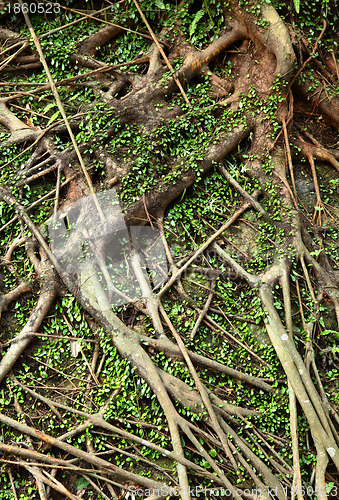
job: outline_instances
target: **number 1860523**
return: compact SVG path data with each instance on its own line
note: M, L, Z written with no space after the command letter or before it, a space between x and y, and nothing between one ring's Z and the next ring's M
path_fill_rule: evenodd
M15 2L13 3L8 3L7 8L9 13L18 14L56 14L60 13L60 3L38 3L34 2L30 3L21 3Z

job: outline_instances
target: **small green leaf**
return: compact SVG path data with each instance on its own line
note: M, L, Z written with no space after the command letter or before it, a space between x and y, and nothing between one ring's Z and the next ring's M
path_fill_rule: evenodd
M300 0L294 0L294 4L296 12L299 13L300 11Z
M84 489L89 485L89 481L83 477L81 477L77 480L76 485L77 490Z
M321 335L328 335L330 334L337 338L339 338L339 333L336 331L328 329L326 329L321 332Z
M326 492L328 495L331 491L334 485L334 482L328 482L330 483L326 483Z
M45 115L51 108L52 108L56 106L57 104L55 102L51 102L53 103L49 103L48 106L47 104L43 111Z
M196 27L198 23L203 16L204 15L204 11L205 10L201 9L195 15L189 31L190 36L191 38L196 29Z
M209 452L210 456L213 458L215 458L217 454L216 450L215 449L211 449Z
M54 120L55 121L58 116L59 116L60 112L58 109L51 117L48 122L47 125L51 124Z

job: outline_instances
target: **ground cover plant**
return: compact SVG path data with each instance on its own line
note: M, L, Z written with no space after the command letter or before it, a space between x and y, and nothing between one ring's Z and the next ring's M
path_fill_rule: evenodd
M338 388L338 327L339 315L338 224L339 116L338 5L332 1L224 1L220 0L85 2L0 2L0 210L1 282L0 499L179 498L318 499L337 498L339 485ZM119 204L127 230L153 231L165 252L153 270L148 272L134 252L131 259L121 251L118 265L108 250L125 242L113 229ZM55 253L49 225L59 213L70 236ZM91 250L97 265L85 269L74 266L76 251ZM128 297L128 278L133 275L138 283L138 296L115 304L112 296ZM67 214L78 202L73 227ZM163 274L162 284L155 284L155 273ZM117 200L103 208L100 199ZM118 269L113 283L111 270Z

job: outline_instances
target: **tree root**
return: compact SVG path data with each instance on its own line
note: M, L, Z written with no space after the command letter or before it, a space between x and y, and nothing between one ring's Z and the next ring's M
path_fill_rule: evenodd
M0 319L3 312L6 311L11 302L18 299L22 294L27 293L32 291L30 285L24 282L22 282L13 290L4 295L0 296Z
M0 381L4 380L7 375L25 349L32 340L32 336L28 336L26 335L32 332L37 332L43 320L57 295L59 289L59 285L46 255L41 250L40 272L43 277L43 283L39 298L26 324L0 361Z

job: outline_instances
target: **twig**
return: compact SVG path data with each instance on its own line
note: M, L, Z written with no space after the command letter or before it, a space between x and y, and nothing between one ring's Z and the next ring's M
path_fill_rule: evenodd
M46 338L57 339L67 339L71 341L73 340L77 340L87 342L98 344L98 341L95 339L89 339L81 337L72 337L64 335L48 334L41 333L33 331L31 332L27 332L27 337L34 336ZM2 344L3 347L15 342L18 341L14 338Z
M237 189L242 196L246 199L251 202L252 206L260 213L267 217L269 217L267 213L258 201L243 188L242 187L229 173L226 169L226 168L221 165L218 165L218 169L231 185Z
M101 496L107 500L111 500L102 490L102 489L97 486L90 478L90 477L85 474L81 475L86 479L99 494L101 499Z
M206 323L211 329L211 325L213 325L216 329L221 331L239 345L251 355L259 361L259 363L271 368L271 365L268 363L255 353L245 344L239 340L233 335L216 322L211 316L207 315L206 316ZM234 330L236 331L236 328L232 324L226 316L226 319Z
M210 292L203 309L201 310L194 326L190 335L191 339L194 339L194 337L200 325L200 324L204 317L207 313L211 304L214 295L214 291L213 289L215 285L216 280L213 278L211 286L212 290Z
M53 190L37 200L27 207L25 207L27 211L31 210L32 209L36 206L50 197L55 193L56 193L56 189L53 189ZM7 227L18 219L19 217L20 216L16 215L0 228L0 232L2 232ZM61 184L60 189L67 185L70 181L75 179L77 175L73 175L64 182Z
M100 385L100 384L96 376L83 351L84 350L81 350L81 354L90 373L93 379L97 386ZM62 315L71 334L75 337L75 335L71 325L66 316L62 311Z
M174 80L178 87L188 107L191 108L192 106L182 86L180 81L176 75L175 71L165 53L163 49L157 39L153 31L141 9L137 1L138 0L133 0L134 3L138 11L148 30L152 38L163 58L167 66L171 72Z
M137 474L135 474L130 471L126 471L113 464L73 446L45 433L0 413L0 421L4 424L14 428L22 433L41 440L42 441L58 448L97 467L106 471L116 477L125 480L130 480L147 488L151 489L165 487L163 483L157 482Z
M225 224L224 224L197 249L192 256L181 268L177 270L166 284L161 290L158 295L160 299L169 289L173 284L199 255L223 232L232 225L235 220L248 208L253 204L249 202L245 202L228 220Z
M104 20L96 17L89 14L85 14L87 18L92 19L98 21L107 25L114 26L121 29L122 30L130 32L138 35L150 40L152 39L150 36L145 34L138 31L133 30L109 21ZM60 7L71 12L77 13L78 14L82 14L82 12L76 9L69 8L64 6L60 5ZM121 2L116 2L119 3Z
M105 217L103 213L100 205L96 196L92 182L85 165L69 122L62 103L57 89L42 51L40 43L33 28L27 13L23 11L24 18L28 27L35 45L38 52L43 66L48 78L56 102L67 129L84 175L88 185L101 220L104 221ZM22 8L22 0L19 0L20 4Z
M154 450L164 455L168 458L178 462L213 480L217 481L217 478L212 474L208 472L198 465L183 457L178 456L176 453L169 451L155 444L129 432L119 428L105 421L101 413L89 414L75 408L72 408L64 404L49 399L41 395L23 384L13 376L12 377L15 383L21 387L27 392L42 401L48 405L51 404L66 411L80 415L88 419L91 423L93 425L100 427L118 435L127 440L130 440Z
M184 343L171 322L162 304L160 304L160 311L165 320L179 347L193 379L199 392L204 405L207 410L215 431L217 434L222 444L225 451L235 470L239 469L230 450L228 441L224 433L221 428L207 392L198 375L194 366Z
M56 217L58 208L59 200L60 189L61 175L61 162L58 163L57 176L56 186L55 193L54 213L54 217L55 215Z
M308 63L314 56L318 48L319 41L320 41L325 31L327 26L326 21L327 20L323 19L323 27L319 36L315 43L314 47L311 54L306 60L291 80L289 86L289 90L304 69Z
M67 28L85 20L88 19L88 15L85 15L69 23L63 25L59 27L48 31L40 36L41 39L51 35ZM108 6L96 11L96 14L100 14L103 13L112 8L112 6L110 5ZM122 3L120 2L115 2L118 3ZM68 9L66 10L70 10L72 9Z
M18 498L15 485L14 484L12 473L10 468L8 471L8 474L10 481L13 493L14 499L17 500L18 500Z
M26 40L19 49L13 54L8 57L0 66L0 72L13 60L15 59L17 55L23 51L28 45L28 43Z
M291 178L294 196L297 200L297 196L295 182L291 153L287 129L285 118L283 115L282 124L284 136L285 146L287 154L287 161Z

